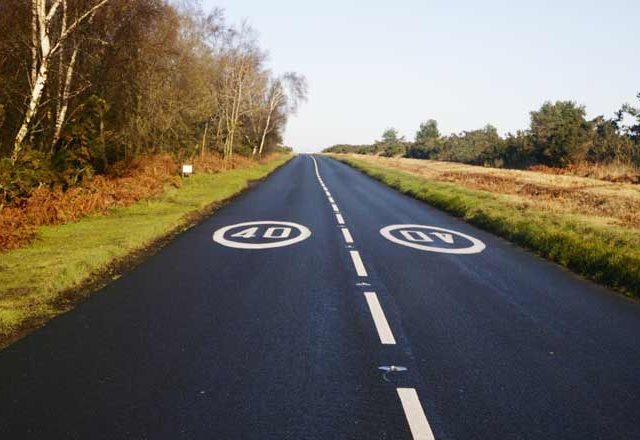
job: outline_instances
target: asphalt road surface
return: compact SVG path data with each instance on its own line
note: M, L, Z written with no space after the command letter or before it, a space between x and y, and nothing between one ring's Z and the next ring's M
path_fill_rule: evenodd
M332 159L302 155L77 307L0 353L0 439L635 439L640 438L640 306L582 279L511 244L399 193Z

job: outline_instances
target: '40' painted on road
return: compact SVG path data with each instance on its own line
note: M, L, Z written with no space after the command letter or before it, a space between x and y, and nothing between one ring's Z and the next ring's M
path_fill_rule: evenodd
M455 231L433 226L410 224L401 224L384 227L380 231L381 235L390 241L397 244L425 251L452 254L474 254L482 252L486 247L484 243L478 239L468 235Z
M305 240L311 236L311 232L307 227L293 222L273 221L252 221L226 226L215 231L213 235L214 242L227 247L242 249L264 249L288 246Z

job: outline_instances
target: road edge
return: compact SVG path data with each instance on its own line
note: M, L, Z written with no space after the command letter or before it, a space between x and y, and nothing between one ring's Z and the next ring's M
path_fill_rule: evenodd
M124 274L133 270L148 258L161 250L168 244L181 234L194 227L220 209L254 188L290 162L295 158L296 154L290 154L286 160L258 179L248 180L245 187L226 198L212 202L203 208L198 209L185 213L181 222L170 230L157 236L150 242L141 247L132 250L124 256L116 257L104 266L90 273L85 279L75 286L58 291L56 299L50 303L58 312L53 315L41 316L35 316L25 320L10 333L6 334L0 334L0 352L43 326L56 317L71 311L94 293L103 288Z
M460 212L441 203L436 203L428 197L409 190L404 190L400 182L390 181L378 172L368 168L356 159L337 157L333 154L324 156L342 163L403 194L463 220L468 223L504 239L533 253L539 257L559 265L574 275L614 291L634 303L640 302L640 272L636 275L629 269L630 265L617 260L613 262L607 261L595 270L582 269L570 259L557 257L554 253L535 245L534 241L526 234L521 231L517 235L512 231L492 225L485 214L474 216L466 212ZM428 183L428 180L414 176L401 170L381 166L381 173L385 170L399 174L408 179ZM606 277L603 273L603 268L608 267L614 271L621 270L622 275ZM591 265L595 266L607 258L604 254ZM563 237L557 237L558 244L563 241ZM581 253L575 250L575 254Z

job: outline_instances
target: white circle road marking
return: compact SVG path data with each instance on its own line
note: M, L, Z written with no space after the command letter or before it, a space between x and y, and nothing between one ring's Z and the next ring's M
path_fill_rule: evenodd
M213 235L213 241L221 245L228 247L242 249L260 249L275 248L287 246L303 241L311 236L311 232L307 227L293 222L273 221L255 221L251 222L247 222L226 226L215 231ZM226 233L237 228L245 227L250 228L264 225L268 225L272 227L268 229L269 234L263 235L263 238L267 238L269 242L261 243L249 243L236 241L225 238ZM274 241L274 239L280 238L272 233L278 229L284 231L283 226L298 230L300 234L292 238L280 241ZM286 237L283 233L283 238L289 237L290 233L286 233ZM276 229L272 226L281 227Z
M380 230L380 234L391 242L416 249L425 251L452 254L474 254L482 252L487 246L481 241L468 235L455 231L433 226L410 224L401 224L399 225L390 225L385 227ZM417 242L434 242L422 230L433 231L433 235L439 238L445 243L453 243L453 237L461 237L471 242L471 246L460 248L456 248L440 247L436 245L430 245L420 244ZM392 231L400 230L404 240L393 235Z

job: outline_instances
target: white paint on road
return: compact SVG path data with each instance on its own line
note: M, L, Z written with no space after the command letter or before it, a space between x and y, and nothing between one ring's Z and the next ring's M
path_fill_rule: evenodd
M435 240L430 235L437 238L446 245L454 245L454 235L460 236L472 242L472 250L479 252L484 248L484 244L478 240L457 232L434 227L415 225L392 225L380 230L381 234L390 241L403 245L419 249L450 253L472 253L469 248L458 249L450 247L436 248L440 250L429 249L424 243L434 244ZM397 388L397 392L401 402L412 436L414 440L435 440L431 429L415 389L411 388ZM383 345L395 345L396 341L388 321L377 296L376 292L368 291L364 294L380 340ZM331 194L322 180L315 157L311 156L314 163L316 175L336 215L337 222L341 227L341 231L348 248L352 248L353 238L348 228L344 226L345 222ZM360 254L357 250L350 250L350 255L358 277L367 277L368 275ZM390 233L400 228L401 239ZM356 286L371 286L367 283L360 282ZM429 229L425 233L423 229Z
M397 388L397 392L402 404L408 424L414 440L435 440L434 436L415 389L411 388Z
M353 243L353 239L349 230L346 227L341 229L344 239L347 244L351 244Z
M380 234L391 242L416 249L432 252L461 255L476 254L482 252L487 246L477 238L456 231L433 226L412 224L399 224L386 226L380 230ZM396 230L403 237L401 238L393 234ZM431 238L427 234L438 238L438 242ZM423 243L431 243L428 245Z
M297 223L278 221L252 221L226 226L215 231L213 235L213 241L221 245L232 248L252 250L274 248L288 246L305 240L311 236L311 231L306 227ZM260 237L258 233L259 229L264 227L267 224L266 232ZM247 240L254 239L258 236L257 240L265 240L262 242L254 242L240 241L239 239ZM298 235L288 239L293 229L299 231ZM226 239L226 234L240 228L245 228L241 230L231 234ZM235 237L237 240L230 239Z
M383 310L380 304L376 292L364 292L365 297L375 324L381 343L385 345L392 345L396 344L396 341L387 320Z
M350 253L357 275L361 277L366 277L369 275L368 274L365 268L359 252L355 250L351 250Z

